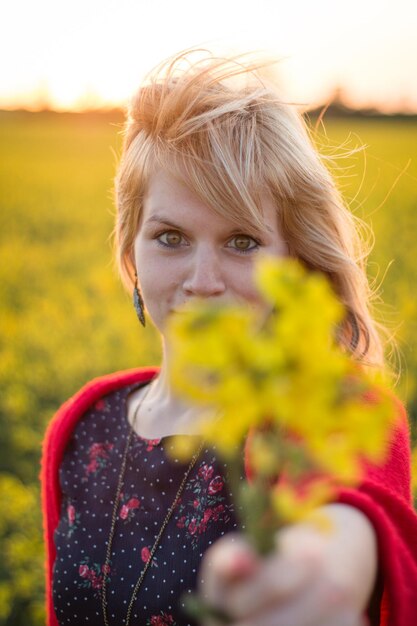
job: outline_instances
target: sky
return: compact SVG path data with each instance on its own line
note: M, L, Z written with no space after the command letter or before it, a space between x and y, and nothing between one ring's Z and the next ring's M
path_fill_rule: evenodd
M59 109L81 109L90 107L124 105L149 70L166 57L191 46L204 46L218 53L259 50L282 59L279 65L286 95L292 100L308 107L329 101L336 88L341 88L348 103L355 106L375 106L387 112L402 111L417 112L417 0L411 0L246 0L11 0L3 0L0 7L0 108L41 108L47 106Z

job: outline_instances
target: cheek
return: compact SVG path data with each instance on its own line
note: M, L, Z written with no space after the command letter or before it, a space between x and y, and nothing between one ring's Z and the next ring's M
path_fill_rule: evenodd
M177 282L175 273L169 264L159 262L155 259L150 258L139 264L138 258L138 278L145 306L156 327L161 331L165 319L171 307L175 304L177 289Z
M237 268L229 278L229 286L234 294L238 299L247 303L251 306L257 306L262 304L262 300L254 281L254 272L253 265L251 265L246 268Z
M166 290L164 282L161 279L161 275L151 267L147 267L145 271L138 272L138 278L145 306L152 318L161 308L163 303L166 299Z
M161 274L161 269L151 247L145 242L143 242L138 238L135 245L135 262L138 278L142 289L146 289L147 285L155 280L156 277ZM154 284L155 288L157 288L157 284Z

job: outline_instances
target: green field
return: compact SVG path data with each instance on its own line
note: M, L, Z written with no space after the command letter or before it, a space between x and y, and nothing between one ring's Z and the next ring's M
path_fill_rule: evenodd
M2 556L0 563L0 624L31 626L44 624L42 556L37 482L41 438L46 424L60 403L92 377L118 369L158 362L160 349L153 329L142 330L113 267L110 236L113 224L112 179L120 147L121 117L116 114L36 114L4 112L0 114L0 190L1 198L0 295L1 299L0 372L0 529ZM417 302L414 291L417 281L417 126L416 121L347 119L326 122L327 135L319 134L327 157L334 157L340 144L346 157L329 161L338 178L340 186L354 213L371 225L375 234L375 244L370 258L369 271L384 303L379 306L380 318L392 330L398 343L401 375L397 392L406 401L414 421L417 417ZM367 148L349 157L349 151L365 143Z

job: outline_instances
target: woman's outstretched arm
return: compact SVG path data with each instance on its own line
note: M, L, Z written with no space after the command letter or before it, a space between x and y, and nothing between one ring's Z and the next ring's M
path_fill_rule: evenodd
M324 532L315 525L306 522L289 526L276 534L276 550L264 560L258 557L241 535L228 536L218 541L205 555L201 572L201 592L206 601L228 612L238 626L358 626L366 623L365 612L375 584L377 569L377 547L376 536L372 526L365 515L353 507L342 504L331 504L321 509L331 522L331 529Z

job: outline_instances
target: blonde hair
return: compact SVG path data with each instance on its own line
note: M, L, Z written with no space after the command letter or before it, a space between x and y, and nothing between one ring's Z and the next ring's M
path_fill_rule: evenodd
M261 192L268 191L274 199L282 233L291 254L309 268L327 274L347 313L339 331L339 341L362 363L382 366L384 361L382 342L370 311L371 292L365 272L366 254L352 215L342 200L335 183L310 138L304 122L296 107L280 100L276 85L262 73L264 65L240 56L223 59L194 50L179 54L156 68L131 102L125 129L123 151L115 183L117 212L115 234L118 265L124 282L132 288L134 277L133 248L140 221L142 206L150 176L156 167L160 167L180 178L213 210L239 224L260 231L264 228L260 198Z

